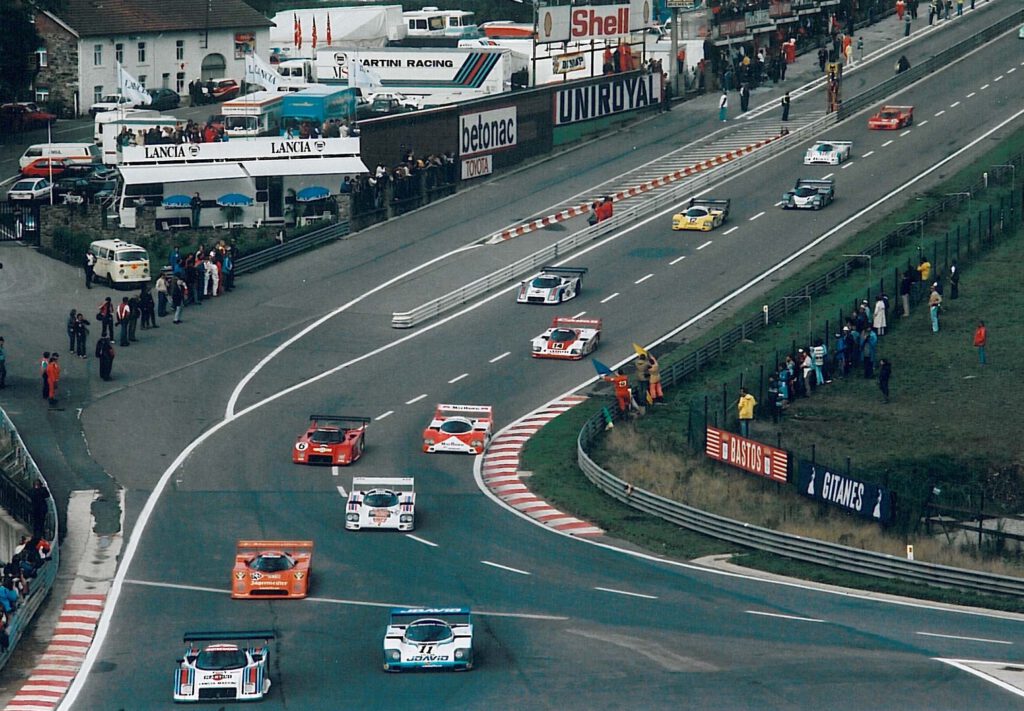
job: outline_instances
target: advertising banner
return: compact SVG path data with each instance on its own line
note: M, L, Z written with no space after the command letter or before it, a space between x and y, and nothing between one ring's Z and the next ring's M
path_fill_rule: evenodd
M552 58L553 64L552 72L556 74L565 74L586 69L587 65L586 60L586 55L582 53L573 53L556 56Z
M493 170L493 157L488 154L467 159L462 161L461 166L461 180L468 180L492 174Z
M801 495L839 507L864 518L885 524L891 522L894 514L892 492L880 486L837 473L823 465L800 459L797 482L798 490Z
M651 20L651 0L630 0L628 4L590 6L582 5L570 5L543 7L539 8L537 40L540 44L581 40L622 38L632 31L641 31Z
M658 73L647 74L639 73L633 73L624 75L609 75L604 81L577 87L568 87L557 91L554 97L554 124L558 126L591 120L617 113L630 111L658 105L662 100L662 76Z
M788 451L775 448L712 426L706 426L706 456L738 468L749 473L783 483L788 482L789 456Z
M515 105L485 111L459 115L459 132L460 138L459 155L465 157L482 154L516 146L518 132L517 119L517 111Z

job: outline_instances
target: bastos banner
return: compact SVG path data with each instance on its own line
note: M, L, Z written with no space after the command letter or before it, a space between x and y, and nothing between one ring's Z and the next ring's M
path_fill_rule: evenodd
M801 495L839 507L864 518L886 524L892 521L894 513L892 492L883 487L838 473L823 465L801 459L799 466L797 482L798 490Z
M706 426L706 455L711 458L741 469L749 473L783 483L788 482L789 456L788 451L769 446L715 427Z

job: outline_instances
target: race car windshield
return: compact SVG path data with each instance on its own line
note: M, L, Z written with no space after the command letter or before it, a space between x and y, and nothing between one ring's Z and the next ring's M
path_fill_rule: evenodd
M688 217L701 217L706 215L707 211L703 208L699 208L695 207L687 210L686 215Z
M899 115L897 112L886 111L881 113L880 116L883 119L898 119Z
M795 190L795 196L803 198L810 197L816 194L817 190L813 188L805 187L800 187Z
M814 149L818 152L825 153L833 151L833 146L826 144L820 144Z
M249 563L249 567L253 570L261 572L278 572L288 570L294 567L295 563L292 559L285 555L262 555L256 557Z
M342 440L342 433L338 430L316 430L310 438L313 443L322 444L331 444L340 443Z
M554 288L560 285L560 277L546 275L537 277L532 282L532 288L547 289Z
M471 423L460 419L446 420L440 427L440 431L449 434L462 434L472 431L473 427Z
M398 504L398 496L390 492L383 493L372 493L367 495L363 501L366 506L378 508L389 508Z
M200 653L197 658L196 665L197 669L210 670L225 670L242 668L246 666L247 662L246 654L240 650L225 650L209 651L207 650Z
M414 623L407 628L405 636L407 641L417 643L435 643L444 642L450 640L453 636L449 626L439 621L438 622Z
M549 337L549 342L555 342L562 343L574 341L576 338L576 331L569 329L558 328L558 329L553 330Z

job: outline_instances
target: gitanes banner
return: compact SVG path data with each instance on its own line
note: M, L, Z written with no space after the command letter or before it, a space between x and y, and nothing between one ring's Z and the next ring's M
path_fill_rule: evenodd
M623 75L609 75L600 82L562 89L554 94L554 125L564 125L600 118L617 113L626 112L658 105L662 100L662 75L658 73L631 73Z
M859 516L885 524L891 522L894 514L892 492L887 489L871 483L858 480L843 474L839 474L823 465L801 460L799 466L797 485L800 494L844 509Z
M789 456L788 452L732 433L712 426L706 426L706 455L711 458L738 468L750 473L783 483L788 482L788 470Z
M538 44L597 39L607 39L620 38L627 35L632 31L641 31L650 22L652 17L650 0L631 0L626 4L588 6L584 5L568 5L539 7L537 39Z

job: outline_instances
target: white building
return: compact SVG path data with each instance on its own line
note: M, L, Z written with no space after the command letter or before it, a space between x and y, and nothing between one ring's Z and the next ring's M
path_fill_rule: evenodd
M148 0L65 0L60 11L36 13L36 27L45 44L38 51L40 70L35 82L37 101L45 102L66 116L82 115L101 95L118 93L117 62L148 88L170 88L187 97L188 85L192 80L226 77L242 80L244 73L244 55L253 50L264 58L269 57L269 30L273 22L240 0L175 0L171 2L152 2Z

